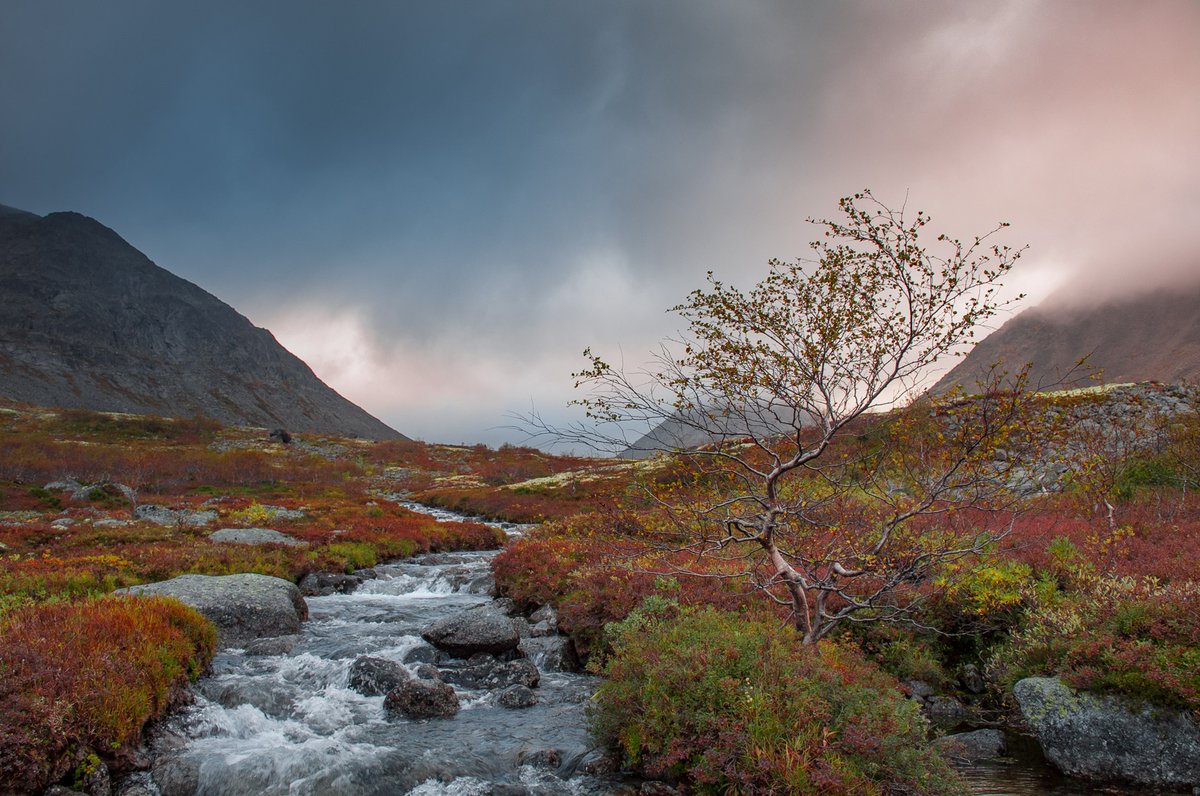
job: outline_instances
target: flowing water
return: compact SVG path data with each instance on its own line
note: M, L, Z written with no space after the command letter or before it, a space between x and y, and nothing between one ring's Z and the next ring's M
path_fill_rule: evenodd
M411 672L434 653L420 637L420 630L436 620L490 601L490 552L428 555L376 568L379 578L365 582L352 594L307 598L310 616L295 647L277 654L257 655L226 649L215 659L212 674L198 683L196 702L168 721L168 737L183 739L156 764L156 778L188 782L182 789L209 796L413 794L417 796L495 794L601 794L616 791L622 780L591 777L578 770L595 745L586 732L585 707L597 684L592 676L555 670L552 658L532 655L542 672L536 706L517 710L495 705L493 693L457 688L463 709L450 719L412 720L386 712L381 697L366 697L347 686L350 667L358 655L370 655L403 663ZM1073 795L1099 792L1080 788L1053 776L1046 767L1019 756L1015 762L974 764L964 770L976 794L991 796ZM464 519L448 512L410 505L443 520Z

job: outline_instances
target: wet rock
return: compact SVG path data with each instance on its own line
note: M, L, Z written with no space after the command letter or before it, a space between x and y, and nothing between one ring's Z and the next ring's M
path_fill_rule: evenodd
M343 573L323 572L315 572L305 575L300 581L298 586L303 596L328 596L335 593L342 594L349 594L355 591L363 581L363 577L356 575L348 575Z
M945 696L934 696L925 701L924 709L929 720L934 726L944 729L954 729L963 723L968 718L968 711L963 704L953 697Z
M350 667L348 683L349 687L366 696L383 696L411 680L409 673L400 663L382 658L367 656L359 656Z
M512 661L502 662L493 660L459 668L445 668L440 670L441 679L449 683L472 689L483 690L493 690L515 685L520 685L532 688L537 686L540 680L540 674L535 664L524 658Z
M199 786L199 770L198 763L183 757L165 757L156 761L152 768L152 779L162 796L195 796Z
M562 754L560 750L551 748L545 749L523 750L518 753L517 762L519 766L530 766L540 768L558 768L562 761Z
M620 770L619 761L613 756L601 750L592 750L580 762L578 767L583 773L593 776L604 776L613 774Z
M387 710L400 713L410 718L436 718L453 716L459 709L459 700L452 686L442 682L426 680L411 680L387 694L383 705Z
M416 664L444 662L446 656L434 647L428 646L420 646L410 650L403 656L403 662L407 664Z
M422 631L422 638L440 649L458 657L467 658L478 652L497 654L516 649L521 638L510 619L489 606L482 606L433 623Z
M1066 774L1094 780L1125 780L1156 788L1200 787L1200 726L1187 712L1162 709L1114 697L1075 691L1056 678L1033 677L1018 681L1013 691L1025 721L1036 736L1047 759Z
M354 570L351 574L352 576L360 578L362 580L372 580L378 578L378 574L374 568L362 568Z
M42 796L90 796L82 791L74 790L62 785L52 785L43 792Z
M240 646L259 638L297 634L308 615L307 606L296 585L287 580L258 574L245 573L225 576L183 575L169 580L120 589L115 593L144 594L173 597L194 608L217 625L220 642L223 646Z
M935 739L932 744L945 755L953 760L969 762L994 758L1002 756L1007 751L1007 743L1003 732L996 729L981 729L976 731L954 734Z
M301 639L301 635L288 635L276 637L260 639L246 644L244 649L246 656L267 657L281 656L291 653Z
M656 781L643 782L639 790L640 796L678 796L679 790L663 782Z
M568 637L555 635L547 637L534 637L522 639L518 648L527 658L531 660L543 671L570 672L581 672L583 668L575 653L574 647Z
M522 685L511 685L500 692L496 698L496 703L506 708L517 709L531 707L537 704L538 698L530 688Z
M437 681L441 681L441 674L439 669L431 663L422 663L415 668L415 673L418 678Z

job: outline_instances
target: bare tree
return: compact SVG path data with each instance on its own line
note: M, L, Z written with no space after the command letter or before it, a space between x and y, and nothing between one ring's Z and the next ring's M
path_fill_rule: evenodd
M664 344L648 371L630 374L587 351L591 365L575 377L590 394L579 401L593 423L553 433L594 447L627 448L631 422L659 429L642 439L660 448L670 433L691 444L668 445L693 468L707 488L670 492L647 486L673 523L673 552L691 554L697 573L716 560L723 577L735 569L790 609L806 643L816 643L844 621L911 620L921 599L919 585L945 571L945 565L982 551L1010 528L1021 447L1029 442L1031 399L1020 373L1005 390L996 371L978 396L917 400L930 364L969 345L976 330L1004 306L997 291L1022 252L990 241L1006 224L966 242L939 234L929 249L918 240L931 219L919 211L910 220L865 192L840 200L841 220L809 220L821 230L811 261L771 261L768 276L747 293L714 279L673 310L687 320L687 333Z

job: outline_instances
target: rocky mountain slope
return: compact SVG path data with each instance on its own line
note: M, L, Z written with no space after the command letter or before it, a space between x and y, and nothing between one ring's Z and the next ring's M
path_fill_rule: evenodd
M1068 377L1074 364L1087 354L1089 367L1106 383L1154 381L1169 383L1200 380L1200 281L1190 287L1176 287L1084 305L1072 305L1064 294L1052 296L1039 305L1022 312L987 337L933 387L933 393L942 392L959 383L970 391L996 361L1001 360L1009 371L1031 362L1031 383L1036 386L1049 387ZM1077 381L1086 374L1077 372L1067 380Z
M404 437L319 380L307 365L282 347L273 336L201 288L162 269L109 228L81 214L66 212L39 216L0 205L0 397L42 405L176 416L204 415L227 424L261 426L376 439L396 439Z

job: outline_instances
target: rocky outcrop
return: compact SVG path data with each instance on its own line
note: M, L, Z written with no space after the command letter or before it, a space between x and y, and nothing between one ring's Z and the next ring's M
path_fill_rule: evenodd
M1014 687L1014 693L1026 722L1037 738L1047 759L1067 774L1093 780L1123 780L1150 787L1174 788L1200 785L1200 728L1190 714L1133 703L1116 697L1077 692L1055 678L1033 677L1019 681Z
M240 646L259 638L289 635L299 633L302 621L308 617L307 606L296 585L287 580L258 574L240 574L217 576L187 574L165 581L121 589L116 593L141 594L173 597L194 608L217 626L222 646Z
M271 335L201 288L160 268L112 230L81 214L66 212L41 217L30 213L0 213L0 291L5 303L0 318L0 397L42 405L178 417L203 415L224 423L375 439L403 439L401 435L331 389Z
M499 655L517 648L520 638L511 619L489 606L481 606L434 623L422 630L422 637L437 648L457 657L466 658L478 653Z

